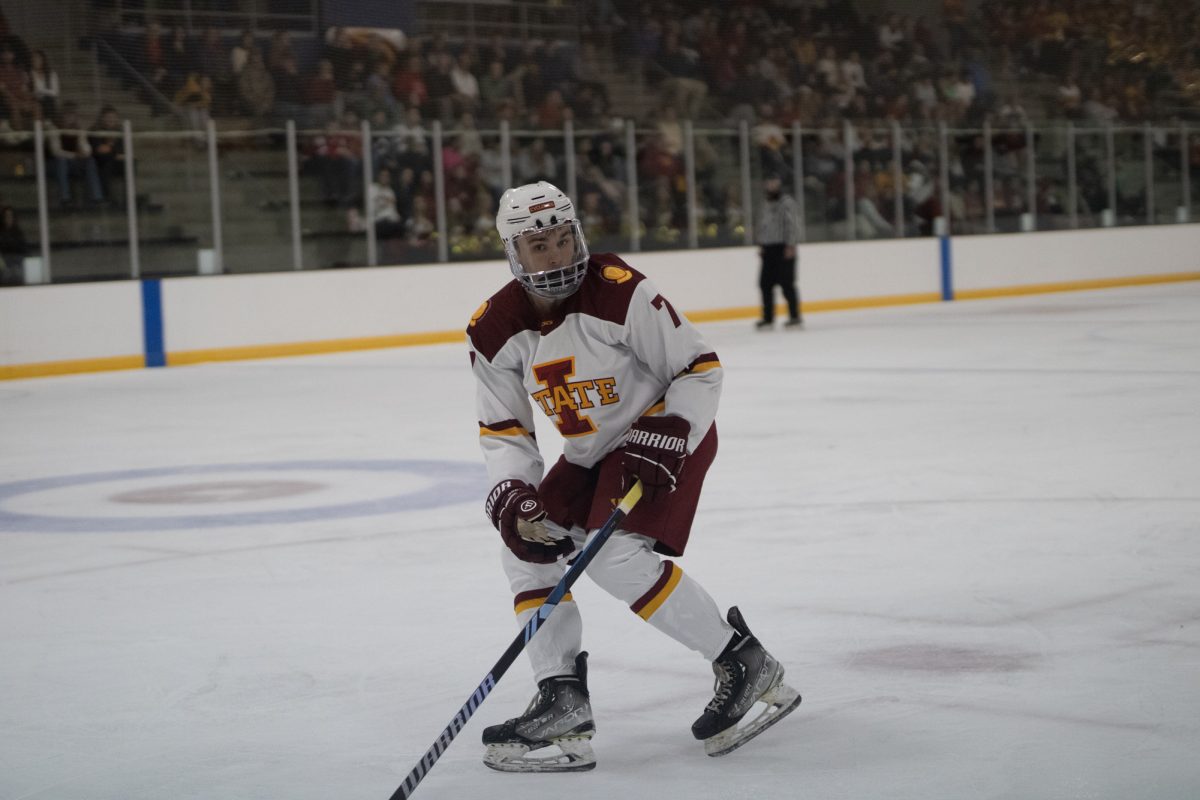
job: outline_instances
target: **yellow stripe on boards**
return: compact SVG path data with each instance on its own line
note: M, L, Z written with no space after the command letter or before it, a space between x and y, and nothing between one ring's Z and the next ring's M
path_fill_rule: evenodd
M515 613L518 614L530 609L534 609L544 605L546 598L533 598L517 604L514 608ZM568 593L563 597L562 602L566 602L573 601L573 595Z
M0 380L10 380L41 377L143 368L145 364L145 357L141 355L135 356L122 356L10 365L0 365Z
M1200 280L1200 272L1167 274L1073 281L967 290L955 290L955 299L981 299L1049 293L1078 291L1193 281Z
M219 361L229 361L322 354L362 350L463 342L465 337L463 331L439 331L433 332L279 344L242 346L237 347L171 352L167 353L167 365L174 366Z
M803 313L863 308L941 302L942 298L939 292L881 296L802 302L801 309ZM719 309L685 312L685 316L693 323L709 322L756 318L761 316L761 306L743 306ZM786 305L778 305L777 316L786 316Z
M666 584L660 592L637 613L642 619L648 621L651 617L672 593L682 577L682 570L675 564L672 573Z

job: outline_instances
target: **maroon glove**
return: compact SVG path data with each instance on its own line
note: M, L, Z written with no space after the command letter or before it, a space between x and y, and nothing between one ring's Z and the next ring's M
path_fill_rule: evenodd
M547 515L546 510L535 489L526 482L518 480L504 480L497 484L489 494L485 506L485 511L492 523L500 533L504 542L519 559L533 563L551 563L574 550L574 543L568 538L558 539L552 536L544 524Z
M628 482L631 486L634 479L641 479L643 486L643 499L651 502L675 490L687 452L686 447L691 425L684 419L676 416L655 417L643 416L634 423L627 438L621 465L629 477Z

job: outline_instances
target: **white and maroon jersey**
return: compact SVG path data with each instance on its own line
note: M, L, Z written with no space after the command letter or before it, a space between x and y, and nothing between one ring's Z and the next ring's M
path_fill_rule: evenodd
M545 467L534 438L533 409L548 415L564 438L564 458L573 464L590 468L622 444L632 424L642 415L676 415L691 423L688 450L693 451L714 423L723 375L719 361L698 332L657 290L650 281L612 254L593 254L580 290L563 301L548 320L539 316L520 284L514 279L482 305L473 316L467 330L477 388L477 405L481 442L491 481L516 478L538 485Z

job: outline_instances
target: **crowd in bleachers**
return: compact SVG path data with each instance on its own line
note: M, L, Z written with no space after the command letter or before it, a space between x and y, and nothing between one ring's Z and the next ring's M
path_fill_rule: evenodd
M1169 110L1184 114L1200 105L1195 26L1177 25L1189 1L1050 0L985 0L971 19L962 0L943 0L938 14L883 13L864 17L853 0L747 0L725 4L603 0L589 4L578 41L452 40L444 35L407 38L398 32L335 28L322 35L170 29L150 20L144 28L108 31L107 40L138 74L145 102L202 128L209 116L242 117L263 128L294 120L300 129L304 170L319 186L324 203L343 210L350 230L370 225L395 247L428 247L435 224L432 123L441 122L447 220L452 240L468 248L492 246L490 215L506 181L496 128L504 121L512 131L511 180L566 180L562 125L574 122L577 199L592 237L628 236L631 224L669 244L687 224L682 123L751 125L757 174L793 175L791 127L804 128L803 187L810 215L819 223L855 217L861 236L928 231L939 214L937 122L960 130L984 123L1015 130L1040 117L1086 122L1135 121ZM744 218L734 150L714 137L697 136L693 147L701 230L737 239ZM46 59L0 49L0 97L8 125L23 127L58 90ZM961 218L979 217L983 162L978 134L952 134L950 211ZM1014 218L1027 211L1031 192L1021 185L1026 138L1003 134L994 141L996 212ZM104 170L66 160L67 182L82 184L86 201L107 195ZM903 124L900 219L895 218L896 177L889 124ZM613 84L643 88L649 100L631 108L611 108ZM626 170L631 161L638 169L640 217L628 219ZM364 182L360 124L371 123L373 176ZM639 125L637 151L626 153L622 122L632 115ZM1050 186L1031 193L1048 212L1065 202ZM856 206L844 207L848 155ZM1080 182L1092 180L1084 160Z

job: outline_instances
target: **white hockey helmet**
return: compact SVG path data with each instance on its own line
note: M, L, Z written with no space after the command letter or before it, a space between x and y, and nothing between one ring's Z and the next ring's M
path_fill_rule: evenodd
M508 189L501 197L496 222L513 274L526 290L544 298L557 299L569 296L577 290L585 277L589 253L582 229L571 200L564 192L548 182L539 181Z

